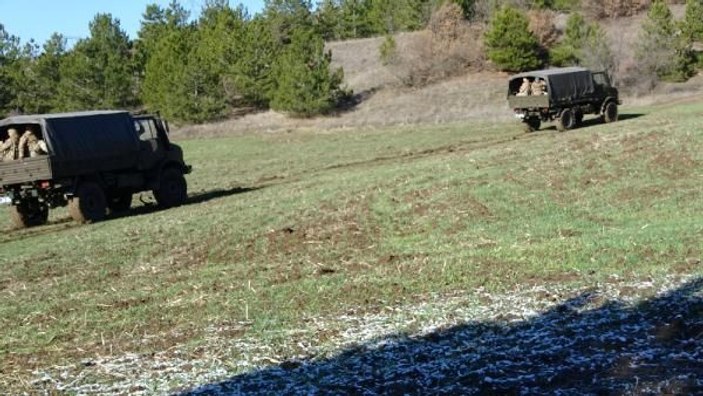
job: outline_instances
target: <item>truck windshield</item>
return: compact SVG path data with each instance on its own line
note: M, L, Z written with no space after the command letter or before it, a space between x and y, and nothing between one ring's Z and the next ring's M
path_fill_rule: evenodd
M156 138L157 134L155 126L153 120L147 119L136 119L135 122L135 129L137 130L140 137L140 140L145 141L151 140Z
M608 79L605 73L599 72L601 73L594 73L593 76L594 82L596 85L605 86L609 85L608 83Z

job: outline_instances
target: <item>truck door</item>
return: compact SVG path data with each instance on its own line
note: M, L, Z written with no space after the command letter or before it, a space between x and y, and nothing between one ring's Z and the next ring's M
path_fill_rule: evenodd
M135 129L138 131L140 140L140 165L142 169L150 169L157 165L165 156L165 151L163 145L160 141L157 126L153 118L138 118L134 120L135 124Z

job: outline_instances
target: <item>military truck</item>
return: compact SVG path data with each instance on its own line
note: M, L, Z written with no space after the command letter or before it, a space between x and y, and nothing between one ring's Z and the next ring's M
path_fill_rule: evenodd
M568 67L527 72L511 76L509 80L508 102L516 117L522 120L528 132L539 130L542 122L555 120L558 131L563 131L575 128L581 124L585 114L599 114L604 122L613 122L618 120L618 107L621 103L617 89L611 85L608 75L604 72L593 72L583 67ZM535 90L535 95L530 88L536 83L543 85Z
M165 207L179 206L187 200L187 185L184 175L190 173L191 167L184 162L182 148L170 142L168 135L168 123L153 115L134 115L124 111L92 111L86 112L13 116L0 121L0 139L8 139L8 129L13 128L21 133L29 128L46 143L48 154L0 161L0 195L5 195L11 200L10 215L15 226L21 228L46 224L50 208L68 206L71 217L78 222L92 222L102 220L110 212L119 212L129 210L134 193L151 190L158 205Z

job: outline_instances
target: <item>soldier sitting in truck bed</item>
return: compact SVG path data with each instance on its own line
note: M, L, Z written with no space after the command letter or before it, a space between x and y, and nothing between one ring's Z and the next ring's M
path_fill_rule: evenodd
M48 150L45 140L39 139L31 128L27 128L25 132L20 139L19 144L19 158L31 157L35 157L40 155L44 155L48 154Z
M516 96L527 96L531 94L530 90L531 86L530 82L527 78L523 78L522 84L519 88L518 93L517 91Z
M19 158L19 147L20 139L17 130L14 128L9 128L7 132L8 134L8 139L5 141L0 143L0 160L5 161L15 160Z
M531 94L537 96L542 95L546 95L546 83L543 79L539 78L538 78L532 83L531 88Z

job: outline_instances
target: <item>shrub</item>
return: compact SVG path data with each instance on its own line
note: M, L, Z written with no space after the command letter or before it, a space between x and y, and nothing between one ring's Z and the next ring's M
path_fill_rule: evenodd
M415 87L420 86L456 75L472 68L477 70L482 68L484 63L483 49L480 43L481 31L472 27L464 17L462 8L455 3L447 2L435 11L431 17L426 31L414 35L412 43L398 50L398 56L390 68L403 85Z
M397 44L393 35L388 34L385 38L383 42L379 48L379 56L382 64L385 66L395 63L398 59Z
M529 29L529 22L526 16L514 8L510 7L502 7L491 19L488 30L485 35L485 43L488 53L488 58L495 63L500 70L515 72L538 68L542 63L539 57L539 44L537 38Z

